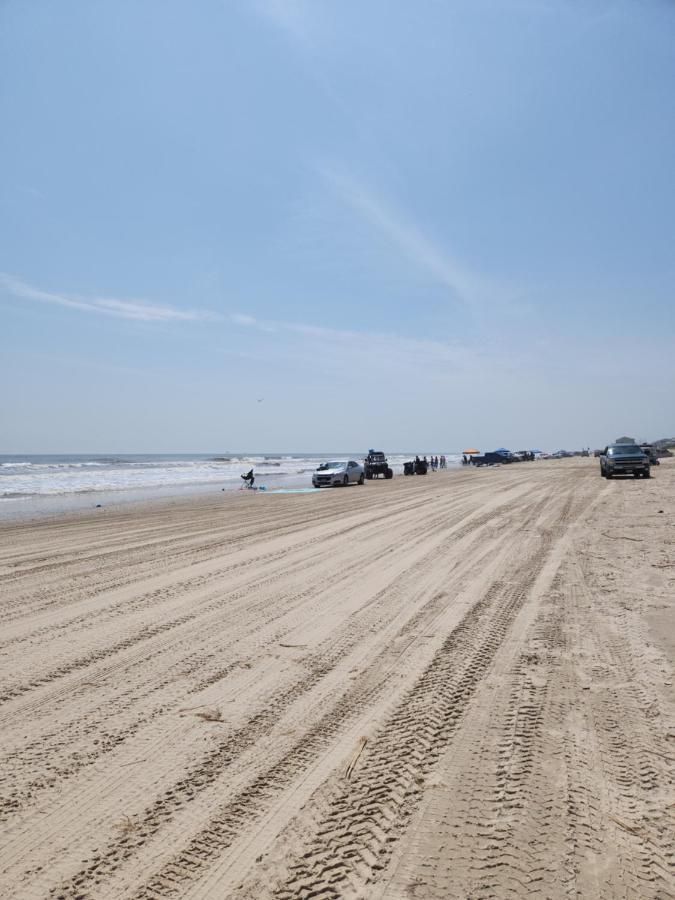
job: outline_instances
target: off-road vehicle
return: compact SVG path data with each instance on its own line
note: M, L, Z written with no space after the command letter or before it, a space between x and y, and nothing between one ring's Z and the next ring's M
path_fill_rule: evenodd
M369 450L368 454L364 461L364 470L366 479L371 479L382 475L387 479L393 478L393 471L389 465L384 453L380 451Z

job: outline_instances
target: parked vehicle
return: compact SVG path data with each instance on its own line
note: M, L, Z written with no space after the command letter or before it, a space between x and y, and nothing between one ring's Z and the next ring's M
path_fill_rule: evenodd
M363 466L354 460L347 461L329 461L321 464L312 475L312 483L314 487L347 486L351 483L363 484L365 477Z
M507 456L504 453L495 451L496 452L487 452L481 455L471 456L471 464L476 466L510 464L514 461L511 455Z
M651 465L660 465L658 451L655 447L650 444L643 443L639 447L648 458Z
M641 477L650 478L650 465L648 456L635 444L619 443L608 446L600 458L601 477L610 478L622 474L631 474L636 478Z
M384 453L380 451L369 450L368 454L364 462L364 471L366 479L371 479L382 475L387 479L393 478L393 471L389 465Z
M407 476L410 475L426 475L428 470L428 464L422 459L416 458L416 460L404 462L403 469L403 474Z

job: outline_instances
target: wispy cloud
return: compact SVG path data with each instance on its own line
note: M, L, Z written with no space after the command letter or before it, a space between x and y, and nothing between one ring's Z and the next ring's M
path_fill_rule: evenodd
M308 6L305 0L256 0L252 7L260 16L289 35L292 39L305 46L309 45L311 38L308 10Z
M356 129L360 127L351 109L344 101L338 83L331 78L326 68L326 56L336 37L334 29L327 29L325 11L322 4L311 0L255 0L246 4L266 25L275 29L286 38L308 76L329 101Z
M300 344L286 341L278 342L274 352L286 354L297 362L301 358L318 368L328 368L343 375L357 377L365 372L376 372L381 376L385 373L399 377L405 376L418 377L422 373L427 377L444 379L454 377L460 372L477 371L489 358L474 348L455 342L403 337L392 333L362 332L332 328L299 322L261 320L252 316L235 314L230 319L243 326L263 332L299 338ZM490 357L495 365L499 362L492 351Z
M161 306L141 300L124 300L113 298L84 298L74 295L45 291L7 274L0 273L0 288L12 295L20 298L86 312L107 315L125 319L150 322L191 321L213 318L209 314L195 310L182 310L167 306Z
M45 199L45 194L39 189L33 186L27 185L17 185L17 190L21 193L29 196L34 199L41 200Z
M493 300L506 299L507 291L491 282L488 278L476 273L461 263L431 238L415 223L380 197L367 185L342 168L333 165L319 164L317 168L322 177L328 182L336 195L387 240L410 261L429 276L450 290L454 298L469 306L481 300L489 298Z
M229 314L229 319L232 323L248 327L252 327L260 331L269 333L278 331L279 327L278 323L261 320L250 315L238 313Z
M255 326L259 324L255 317L247 314L233 313L230 317L231 321L237 324L244 326Z

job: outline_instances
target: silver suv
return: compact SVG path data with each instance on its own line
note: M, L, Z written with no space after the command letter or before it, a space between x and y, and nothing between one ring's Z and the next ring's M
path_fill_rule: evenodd
M312 483L314 487L342 486L346 486L352 483L363 484L365 476L363 466L356 461L351 460L347 461L330 461L323 463L316 469L312 475Z

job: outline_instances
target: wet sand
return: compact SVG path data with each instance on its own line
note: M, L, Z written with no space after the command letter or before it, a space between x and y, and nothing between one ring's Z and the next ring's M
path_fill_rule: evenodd
M0 526L0 819L0 895L9 898L280 898L617 897L663 898L675 894L673 842L675 733L675 461L665 461L650 480L601 480L596 460L572 459L404 478L306 495L210 495Z

